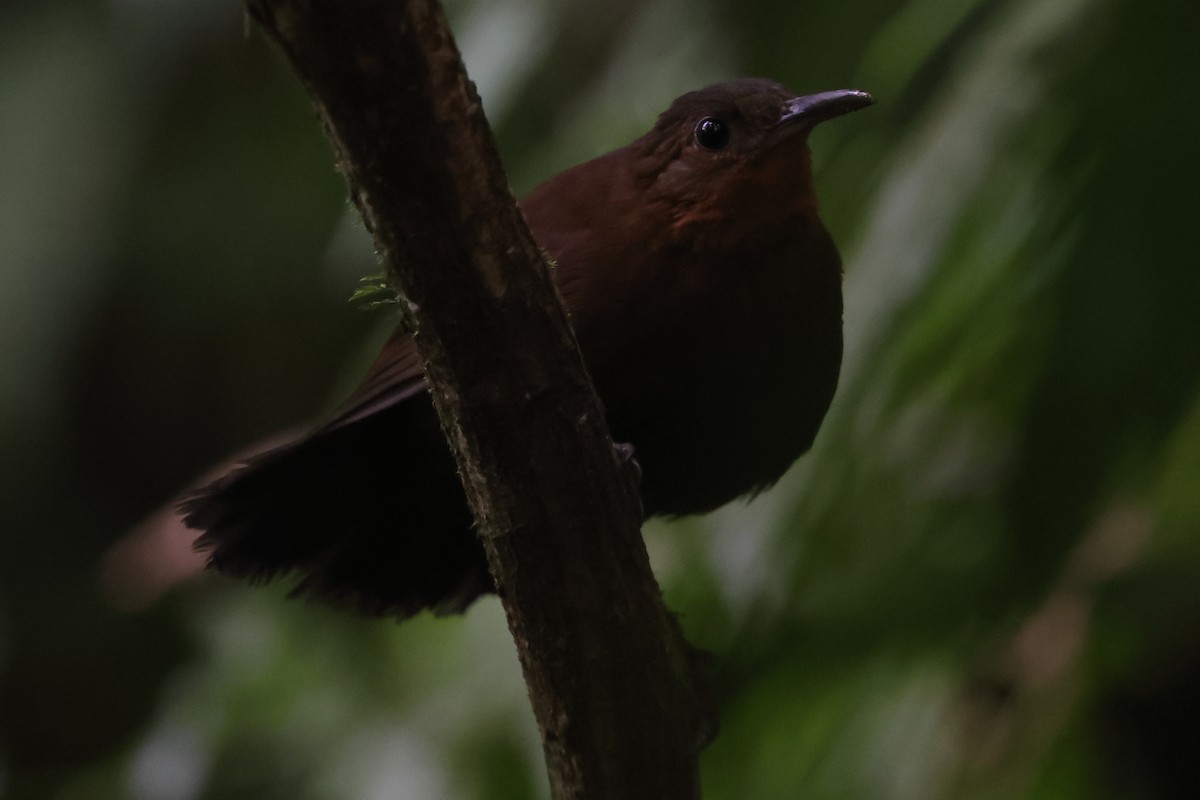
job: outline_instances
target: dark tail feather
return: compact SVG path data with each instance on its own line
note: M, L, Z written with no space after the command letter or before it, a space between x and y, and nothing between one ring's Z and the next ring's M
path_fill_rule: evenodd
M346 425L322 429L309 436L258 456L186 498L179 506L188 526L201 531L195 547L209 553L209 566L224 574L260 582L295 573L300 579L293 592L372 615L394 615L404 619L426 608L438 613L460 612L481 594L493 590L483 551L472 530L471 520L451 457L425 394Z

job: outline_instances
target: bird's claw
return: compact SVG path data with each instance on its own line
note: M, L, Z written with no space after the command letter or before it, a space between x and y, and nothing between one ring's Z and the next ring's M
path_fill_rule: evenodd
M642 470L640 464L637 460L635 447L630 443L614 443L614 451L617 457L618 465L632 472L633 477L636 484L640 485L642 478Z

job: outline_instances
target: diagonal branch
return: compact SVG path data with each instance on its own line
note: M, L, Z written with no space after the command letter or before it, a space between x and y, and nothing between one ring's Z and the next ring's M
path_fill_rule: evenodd
M545 264L512 199L487 123L436 0L247 0L248 12L285 53L312 96L354 200L388 269L412 305L428 378L516 641L545 750L554 798L697 798L696 760L702 722L677 632L660 598L639 533L641 513L636 490L621 466Z

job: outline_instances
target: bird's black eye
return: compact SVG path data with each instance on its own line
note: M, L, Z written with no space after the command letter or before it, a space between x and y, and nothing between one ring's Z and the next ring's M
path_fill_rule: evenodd
M697 124L694 130L695 141L703 148L712 151L722 150L730 141L730 131L728 126L720 120L712 117L706 117Z

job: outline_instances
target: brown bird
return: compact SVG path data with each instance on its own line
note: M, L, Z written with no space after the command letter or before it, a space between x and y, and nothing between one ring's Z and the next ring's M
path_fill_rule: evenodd
M772 485L811 445L836 389L842 350L841 263L834 244L818 217L807 137L816 124L871 104L870 95L849 89L798 97L771 80L741 79L688 93L675 100L650 131L629 145L561 173L535 189L519 204L534 236L557 265L552 271L615 438L636 448L645 516L699 514ZM252 459L188 498L181 506L187 525L203 532L196 542L219 572L261 581L290 572L300 577L296 592L371 613L407 617L427 607L439 613L459 611L493 586L448 446L442 437L412 338L400 331L390 339L355 393L333 417L303 437Z

